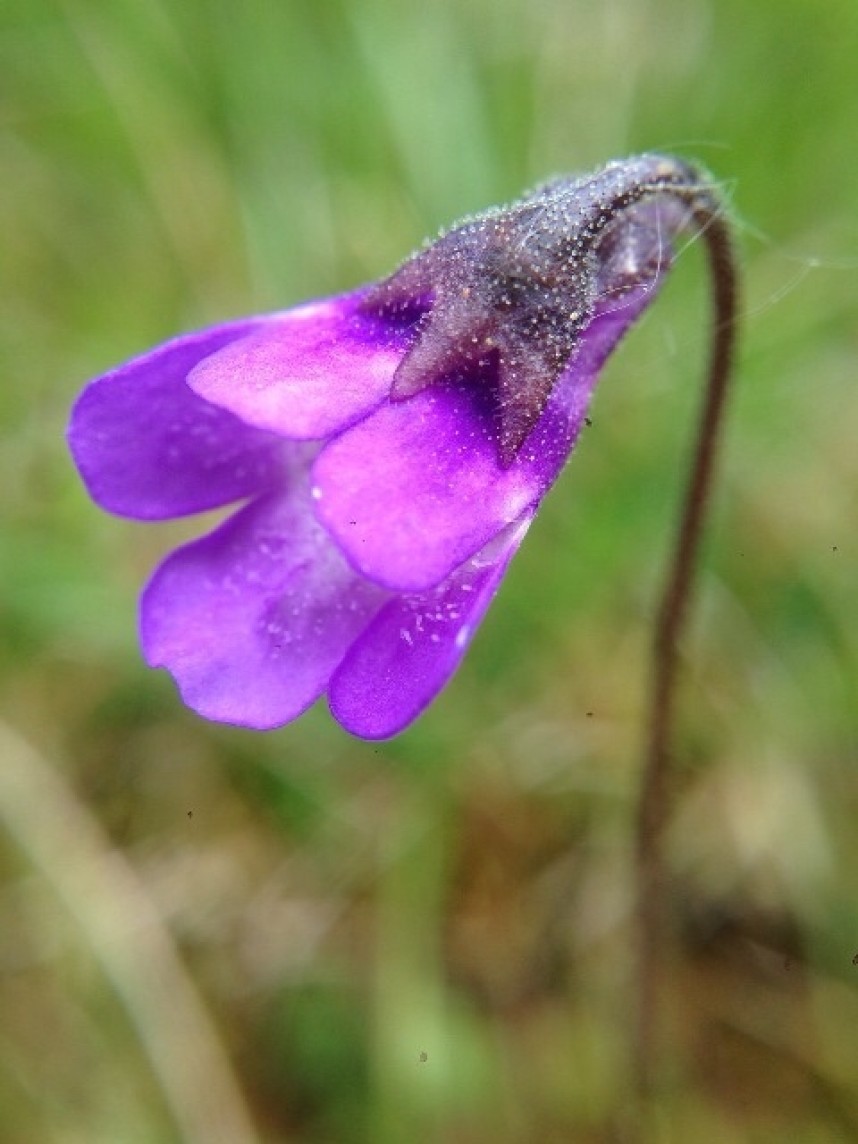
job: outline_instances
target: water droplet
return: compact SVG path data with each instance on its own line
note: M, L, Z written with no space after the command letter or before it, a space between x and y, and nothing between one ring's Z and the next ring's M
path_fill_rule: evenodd
M455 644L458 649L463 649L467 644L470 638L471 632L469 625L463 625L455 637Z

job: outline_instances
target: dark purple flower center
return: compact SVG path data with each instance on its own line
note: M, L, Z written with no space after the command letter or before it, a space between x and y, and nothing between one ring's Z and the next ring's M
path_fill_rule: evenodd
M674 158L652 155L609 165L586 179L557 178L507 208L496 208L456 226L367 293L361 309L392 321L415 320L416 337L396 371L391 390L393 400L406 398L453 374L490 388L497 427L499 459L505 467L512 463L538 420L557 381L575 353L582 335L600 303L620 299L628 291L654 281L669 254L671 238L708 205L706 186L697 170Z

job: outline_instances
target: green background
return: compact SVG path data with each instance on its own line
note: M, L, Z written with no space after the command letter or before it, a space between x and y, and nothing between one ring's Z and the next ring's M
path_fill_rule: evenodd
M858 474L856 146L858 7L850 0L360 2L165 0L4 0L0 23L0 1137L17 1144L272 1142L610 1142L636 1122L630 1096L632 836L651 623L706 353L708 289L700 247L685 250L662 297L606 369L588 433L542 511L459 675L415 728L388 744L361 744L338 729L322 704L293 726L265 735L206 724L181 707L168 676L143 668L135 639L136 593L156 560L201 523L142 526L106 517L88 502L63 447L68 408L86 379L178 331L344 289L384 274L438 227L555 174L649 148L698 158L715 173L732 205L745 271L741 369L685 656L670 846L672 921L666 1086L647 1114L651 1141L846 1141L858 1138L858 628L854 602Z

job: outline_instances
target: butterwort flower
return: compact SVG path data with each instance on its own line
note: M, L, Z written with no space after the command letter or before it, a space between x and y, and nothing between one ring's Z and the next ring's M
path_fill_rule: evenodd
M264 730L290 722L325 692L335 718L351 733L374 740L400 732L426 707L455 671L547 491L563 467L583 426L597 377L609 353L657 294L679 233L701 228L715 210L706 180L697 170L669 156L645 155L606 166L586 177L554 179L507 208L496 208L453 227L379 284L277 313L222 324L176 338L89 383L74 408L69 433L71 451L92 498L106 510L138 520L165 520L237 503L238 509L211 533L172 552L155 572L142 594L139 629L146 661L171 672L187 705L207 718Z

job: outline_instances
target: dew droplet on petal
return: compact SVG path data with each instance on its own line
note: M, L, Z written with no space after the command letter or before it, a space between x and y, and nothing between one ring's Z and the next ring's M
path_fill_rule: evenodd
M464 648L467 644L470 638L471 632L469 625L463 625L456 635L455 640L455 644L458 649Z

